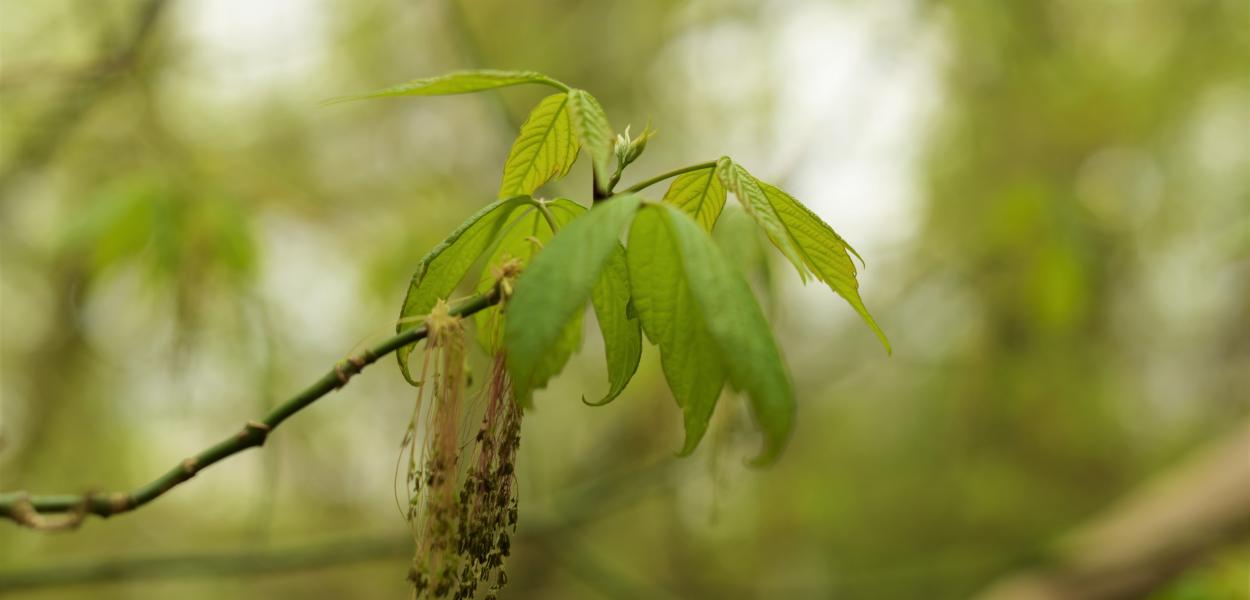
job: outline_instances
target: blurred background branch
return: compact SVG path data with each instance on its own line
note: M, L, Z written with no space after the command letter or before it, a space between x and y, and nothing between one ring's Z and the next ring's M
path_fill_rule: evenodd
M232 549L224 552L157 556L50 565L36 569L0 572L0 591L12 592L45 588L148 579L212 577L254 577L288 572L328 568L361 562L409 557L412 552L412 541L409 535L390 535L342 539L287 548L256 550L249 548Z
M0 78L0 87L7 87L53 75L64 88L40 116L34 118L0 167L0 208L7 202L9 193L16 179L28 171L37 169L53 158L65 139L96 105L104 99L134 67L160 19L169 0L145 0L134 8L129 25L129 32L121 40L107 45L91 63L79 69L58 74L50 74L41 69L24 69L7 64Z
M1146 597L1183 572L1215 556L1221 548L1250 540L1250 420L1235 427L1228 435L1205 446L1188 459L1157 476L1104 513L1064 536L1050 564L1004 577L979 596L983 600L1114 600ZM1250 577L1243 564L1243 576Z
M405 559L411 556L413 545L410 534L348 537L331 541L260 550L243 548L211 553L199 552L184 554L71 562L30 569L0 570L0 592L151 579L214 577L258 577L296 571L324 569L368 561ZM570 541L579 529L607 516L634 506L642 499L675 484L673 462L669 460L655 465L607 473L559 493L554 514L523 520L516 542L543 549L545 561L571 561L568 567L576 571L613 572L614 567L603 565L587 554L578 552ZM616 588L638 589L636 583L620 583L619 576L613 573ZM593 577L586 584L595 586Z

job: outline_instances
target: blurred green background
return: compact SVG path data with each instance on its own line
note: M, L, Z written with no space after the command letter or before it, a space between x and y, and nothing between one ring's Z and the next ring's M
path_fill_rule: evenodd
M474 96L374 101L324 107L320 100L463 67L534 68L597 94L616 127L654 125L660 132L623 181L727 154L805 201L866 257L862 295L895 344L889 358L846 304L816 283L804 287L775 254L743 253L798 387L799 426L781 463L762 472L742 466L758 443L738 398L724 396L708 437L693 458L674 460L681 424L651 348L627 393L609 406L590 409L577 400L607 386L594 337L526 417L519 464L522 530L509 563L506 598L963 598L1011 570L1042 563L1055 540L1206 441L1233 430L1250 409L1250 3L1240 0L883 1L771 0L590 2L249 0L0 1L0 489L49 493L128 488L146 481L284 399L359 344L388 333L417 259L492 197L516 126L544 91L527 87ZM386 361L291 420L264 446L214 467L141 511L54 535L0 524L0 572L43 570L48 581L113 560L190 557L207 573L141 562L139 579L23 590L29 598L405 597L410 544L391 492L395 462L414 393ZM1205 557L1154 594L1161 598L1250 598L1250 552L1243 542ZM587 199L589 170L584 161L546 193ZM739 250L755 242L727 227L720 238Z

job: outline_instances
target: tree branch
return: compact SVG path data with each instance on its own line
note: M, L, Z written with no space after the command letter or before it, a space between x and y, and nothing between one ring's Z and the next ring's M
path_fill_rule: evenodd
M423 325L399 333L360 354L340 361L317 381L274 409L261 420L247 422L240 431L178 464L162 476L130 492L95 493L32 496L24 492L0 493L0 516L31 528L49 530L75 528L89 514L105 517L134 510L159 497L211 465L248 448L261 446L271 431L288 418L327 394L346 385L351 378L379 358L426 337L428 329ZM501 286L497 284L490 291L472 297L449 310L452 315L462 317L471 315L502 301ZM49 517L46 513L60 513L59 517Z

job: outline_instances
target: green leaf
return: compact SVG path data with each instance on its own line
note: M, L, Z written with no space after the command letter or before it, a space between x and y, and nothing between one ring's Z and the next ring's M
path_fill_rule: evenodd
M793 427L795 405L792 387L768 324L741 273L721 253L710 236L695 221L675 207L663 204L645 207L632 225L629 249L632 289L638 311L648 336L659 345L665 374L686 415L687 442L683 452L690 451L704 432L723 379L727 377L733 388L746 392L756 422L764 436L764 449L753 462L764 465L777 459Z
M453 292L466 273L493 242L514 210L533 203L527 195L494 202L469 218L448 237L421 259L413 276L401 309L396 330L401 331L420 325L412 321L416 317L426 315L439 299L445 299ZM410 384L417 385L408 369L407 360L414 345L408 345L398 350L397 355L403 375Z
M577 311L556 333L545 353L534 358L532 370L532 380L545 382L539 386L531 386L522 391L514 385L515 397L521 406L528 407L532 402L532 390L544 387L546 382L560 373L569 360L580 348L582 340L584 311ZM508 362L510 368L513 362L509 354ZM504 320L505 329L510 321Z
M759 182L761 188L778 215L803 260L819 280L824 282L851 305L875 333L887 351L891 352L891 346L885 334L865 307L858 291L857 270L849 254L858 255L832 228L809 209L794 198L778 188L767 183Z
M636 196L623 195L597 206L564 227L534 259L518 279L514 294L506 308L508 317L504 324L504 340L509 368L517 400L528 405L533 390L543 388L549 379L561 370L566 356L557 363L548 356L560 351L561 336L570 321L581 315L604 266L619 243L620 232L636 212L640 201Z
M726 201L727 191L717 172L717 168L713 167L683 174L674 179L662 201L672 204L691 216L707 231L712 231Z
M552 179L565 176L576 160L579 144L573 133L568 108L568 94L561 93L546 97L535 107L521 128L505 163L499 197L507 197L520 194L529 194Z
M743 168L724 157L718 162L718 172L724 172L722 178L773 243L793 264L804 282L813 274L847 301L875 333L887 351L892 352L889 340L866 308L858 292L857 271L850 255L859 256L831 227L800 202L780 189L757 179Z
M603 405L615 399L624 389L636 371L640 360L642 344L640 323L635 314L631 314L629 275L624 248L618 243L606 262L592 293L592 302L603 339L609 376L610 389L606 396L591 405Z
M510 259L516 259L524 267L554 235L551 225L540 210L533 206L518 212L505 226L482 271L476 289L479 293L488 290L495 282L495 272L502 263ZM504 314L496 305L474 315L477 341L488 354L494 354L502 349L502 337ZM562 227L586 211L584 207L566 199L557 199L552 201L535 201L546 203L546 207L557 227ZM575 341L580 342L580 324L577 324Z
M676 240L693 294L706 320L707 331L719 347L732 387L747 393L756 422L764 435L764 449L754 462L758 464L770 463L779 456L793 427L795 400L790 380L771 332L771 328L741 273L721 253L712 238L687 216L675 208L665 207L667 220Z
M547 85L565 91L569 90L567 85L534 71L472 70L454 72L438 76L414 80L372 92L331 99L328 104L366 99L411 95L424 96L463 94L523 84L532 83Z
M606 192L606 186L612 175L614 156L614 135L606 114L595 97L583 90L574 89L569 92L569 107L573 128L582 145L588 150L592 159L595 178L599 191Z
M773 274L772 263L769 259L769 250L770 244L753 220L744 210L736 206L727 206L718 220L713 236L722 252L731 263L736 265L757 291L764 294L761 304L766 307L775 304L776 290L773 284Z
M779 216L762 189L760 182L745 169L723 156L717 163L716 172L724 184L736 197L746 211L764 231L770 240L794 266L803 282L807 281L809 273L801 256L796 248Z
M714 342L707 332L704 315L694 300L676 242L660 210L648 206L641 209L630 228L627 256L633 306L649 339L659 347L663 372L678 406L682 410L685 438L680 454L688 455L695 449L705 433L725 380L724 363Z

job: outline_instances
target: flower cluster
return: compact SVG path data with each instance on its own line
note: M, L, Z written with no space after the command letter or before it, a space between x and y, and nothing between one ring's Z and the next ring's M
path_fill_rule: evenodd
M417 598L444 598L460 590L461 557L458 538L458 508L455 491L458 481L459 427L465 383L465 351L464 328L459 318L451 316L447 304L440 301L427 319L428 336L417 400L405 439L409 457L408 477L409 497L407 518L412 528L417 548L409 574ZM420 453L415 445L419 433L423 433L426 441Z
M513 398L503 355L499 354L494 360L487 394L485 414L476 436L476 461L469 471L460 493L460 545L462 554L470 561L465 567L465 574L470 575L473 582L470 592L465 598L471 598L478 582L487 582L493 577L491 595L506 583L506 573L502 570L503 560L510 554L511 534L515 532L518 512L514 465L519 444L522 411Z
M437 305L426 321L429 331L416 404L403 443L408 456L406 517L413 532L416 550L409 574L416 598L474 599L481 585L487 585L489 599L508 581L502 568L517 524L517 492L514 471L523 413L514 398L503 354L495 356L488 385L483 388L485 411L469 455L461 456L460 424L464 418L464 393L466 382L464 329L460 319L450 316L445 302Z

